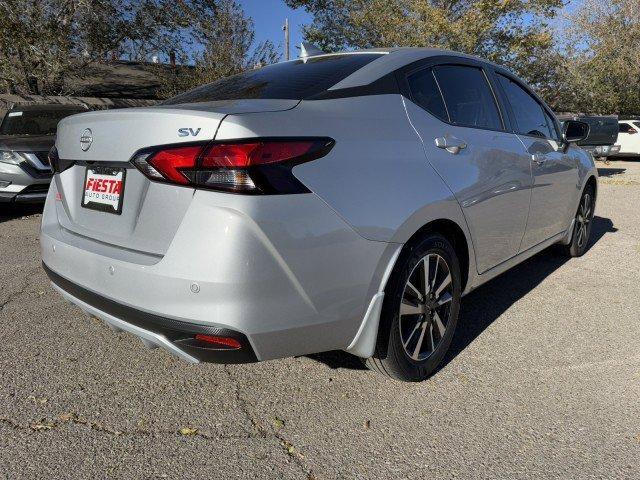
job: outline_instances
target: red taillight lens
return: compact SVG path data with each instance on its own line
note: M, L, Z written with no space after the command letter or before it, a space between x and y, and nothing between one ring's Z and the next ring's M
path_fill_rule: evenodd
M312 141L301 141L299 142L269 142L234 144L214 144L207 148L203 156L202 163L202 167L246 167L284 162L301 157L313 151L316 146L316 142Z
M319 158L327 154L333 146L334 140L324 138L320 139L272 140L251 141L239 143L216 143L169 147L141 152L133 159L133 163L150 179L190 186L242 193L266 194L301 193L309 191L291 173L292 166Z
M180 171L186 169L192 169L196 167L197 160L202 150L202 146L190 146L186 147L173 148L159 151L154 154L146 161L151 165L166 178L171 181L182 184L189 184L188 180Z
M241 349L241 344L238 340L228 337L217 336L201 334L194 335L196 340L206 343L225 347L233 349Z

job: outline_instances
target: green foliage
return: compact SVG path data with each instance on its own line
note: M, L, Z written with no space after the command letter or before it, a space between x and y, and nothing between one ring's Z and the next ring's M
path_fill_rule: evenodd
M636 115L640 113L640 0L585 0L579 9L570 18L570 26L565 33L565 43L558 48L563 48L567 56L562 68L557 72L563 86L558 101L558 109L569 111L597 113L617 113L623 115Z
M236 74L259 65L269 64L279 61L279 56L272 42L263 42L253 48L255 38L253 21L246 16L238 4L230 0L223 0L213 4L207 0L195 0L196 5L180 9L189 27L188 35L197 46L192 54L187 56L186 61L196 66L187 74L167 75L164 69L165 87L161 93L162 96L171 96L196 86L211 82L219 78Z
M548 71L539 65L540 59L546 56L553 46L553 36L548 24L563 4L561 0L324 0L285 0L290 7L303 7L313 15L314 20L304 31L306 38L330 51L349 47L359 48L405 46L443 48L477 55L511 67L532 83L537 84L545 81Z

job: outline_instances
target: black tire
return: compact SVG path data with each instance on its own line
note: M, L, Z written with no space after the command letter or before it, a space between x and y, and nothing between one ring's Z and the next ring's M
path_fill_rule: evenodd
M576 213L571 242L569 245L563 246L562 252L566 255L572 257L580 257L586 252L589 245L595 207L595 189L590 183L584 190ZM585 216L585 207L588 210Z
M438 234L427 234L424 238L409 248L400 256L386 286L376 347L373 357L365 360L367 367L398 380L415 382L427 379L441 363L452 341L458 318L461 294L461 282L460 265L454 249L447 239ZM452 282L440 294L441 302L450 297L446 302L440 306L434 295L448 279L447 270ZM424 273L425 263L429 273L425 277L430 278L430 273L435 272L431 288L425 287ZM418 309L425 313L400 313L402 302L404 311ZM433 347L423 354L421 349L428 349ZM444 325L444 335L440 334ZM438 263L433 270L434 261ZM413 283L420 284L417 289ZM445 271L442 261L446 263ZM445 324L444 315L448 318ZM415 300L410 297L415 294Z

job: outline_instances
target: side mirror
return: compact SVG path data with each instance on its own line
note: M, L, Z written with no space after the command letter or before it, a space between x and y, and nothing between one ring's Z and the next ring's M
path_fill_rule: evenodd
M590 130L590 126L586 123L581 121L572 120L568 120L564 122L563 133L563 139L566 144L575 143L583 140L587 138L589 134Z

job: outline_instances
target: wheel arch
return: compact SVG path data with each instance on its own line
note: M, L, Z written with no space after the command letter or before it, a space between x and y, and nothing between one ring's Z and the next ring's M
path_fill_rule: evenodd
M383 281L378 290L373 296L358 330L354 338L345 350L362 358L367 358L373 355L378 336L380 317L386 284L399 259L410 251L413 245L417 244L426 234L437 233L444 236L452 245L460 263L461 273L461 289L463 293L469 283L472 270L475 266L471 241L465 232L464 228L454 221L446 218L440 218L429 221L413 233L401 247L397 249L386 266Z
M437 233L445 237L452 245L460 263L461 277L461 288L464 293L468 283L470 275L471 257L471 246L463 229L455 222L449 219L441 218L429 222L416 231L408 240L405 244L402 250L401 255L409 250L427 234Z
M598 183L595 175L590 175L586 181L584 186L583 191L590 186L593 186L594 190L594 194L595 196L594 201L597 200L598 188Z

